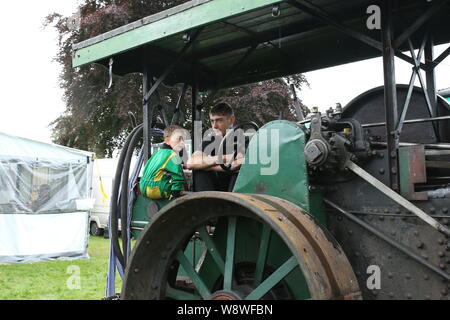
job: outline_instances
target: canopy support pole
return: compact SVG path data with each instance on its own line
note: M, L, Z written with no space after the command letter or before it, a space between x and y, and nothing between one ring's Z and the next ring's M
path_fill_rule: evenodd
M392 14L393 10L391 1L385 1L382 6L382 28L383 58L384 77L385 97L386 132L388 157L389 179L389 185L394 191L399 192L399 164L398 160L399 136L397 129L399 119L397 101L397 95L395 71L395 59L393 43L394 31L393 33Z
M146 162L150 159L151 155L152 129L153 122L154 108L151 104L150 99L144 100L143 113L144 139L144 143L143 147L144 151L144 162ZM148 63L144 62L143 83L143 90L144 98L152 86L152 77L149 65Z

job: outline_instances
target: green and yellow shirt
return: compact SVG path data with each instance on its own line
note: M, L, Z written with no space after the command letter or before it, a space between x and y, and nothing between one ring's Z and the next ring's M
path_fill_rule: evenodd
M180 157L173 151L171 147L165 144L163 148L155 153L147 163L144 169L140 184L141 193L146 197L156 200L169 198L172 193L182 191L185 181Z

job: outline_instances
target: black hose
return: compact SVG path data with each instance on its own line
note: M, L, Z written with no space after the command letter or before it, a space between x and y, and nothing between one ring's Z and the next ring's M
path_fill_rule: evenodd
M136 132L144 126L140 125L134 129L127 139L125 143L119 159L116 171L113 189L112 191L111 202L110 214L111 218L111 224L110 228L111 232L111 240L113 247L114 252L118 259L121 264L125 267L125 259L120 247L118 233L118 219L117 215L118 201L119 190L120 188L123 168L126 155L128 151L129 146ZM122 230L122 232L126 232L126 230Z
M137 121L135 115L130 111L129 110L128 115L129 116L132 126L132 128L136 128L138 125L137 126Z
M122 184L120 201L121 215L122 241L123 252L125 265L126 265L128 258L128 198L130 190L128 185L129 183L129 176L131 164L132 157L134 152L140 140L143 136L143 127L142 125L137 128L133 134L129 145L126 151L126 155L122 171L122 179L121 184Z

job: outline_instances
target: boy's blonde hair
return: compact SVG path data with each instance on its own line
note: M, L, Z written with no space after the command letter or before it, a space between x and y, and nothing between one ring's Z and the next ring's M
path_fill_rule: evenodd
M183 132L183 135L186 135L186 130L179 126L175 125L172 125L168 127L164 130L164 139L170 139L172 136L176 131L180 131Z

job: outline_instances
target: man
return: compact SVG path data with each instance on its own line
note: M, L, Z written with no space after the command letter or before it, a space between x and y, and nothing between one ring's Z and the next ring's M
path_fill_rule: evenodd
M229 129L234 127L236 120L233 109L227 103L220 103L212 108L210 115L210 119L213 133L210 140L205 139L202 143L202 151L198 151L194 153L187 163L187 168L193 171L195 182L194 191L198 192L205 191L232 191L230 188L238 175L227 172L221 168L217 150L223 138ZM231 166L234 168L241 164L243 156L240 153L236 159ZM222 160L225 164L229 162L233 156L234 151L232 154L225 154ZM226 145L223 146L225 150Z

